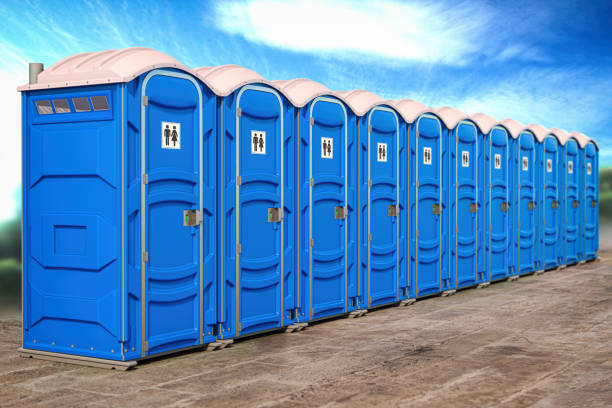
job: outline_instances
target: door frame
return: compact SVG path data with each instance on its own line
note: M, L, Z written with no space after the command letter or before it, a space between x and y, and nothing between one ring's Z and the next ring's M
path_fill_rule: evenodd
M146 236L147 218L146 195L147 186L143 181L143 177L146 173L146 164L147 130L146 126L148 101L145 105L146 88L149 81L156 76L165 76L187 80L192 83L198 94L198 118L199 126L197 138L198 142L199 158L199 211L203 211L203 155L202 144L203 122L203 102L202 91L196 80L188 74L164 69L155 69L147 74L144 78L141 87L140 97L141 123L141 167L140 182L141 192L140 196L141 238L140 247L141 253L141 354L144 358L148 353L146 345L147 340L146 333L147 322L146 317L146 290L147 284L146 271L146 264L144 254L147 248ZM203 226L200 222L199 229L199 316L199 344L202 344L203 336L203 265L202 261L203 253L203 244L202 240Z
M506 203L511 204L510 195L509 193L512 174L512 170L511 166L512 160L512 156L511 141L513 140L508 132L505 128L498 126L494 126L489 133L489 159L488 178L490 185L488 189L488 215L489 225L483 227L489 231L488 236L488 261L489 281L492 281L491 257L492 259L492 231L491 227L492 213L492 186L494 162L492 147L493 143L492 138L493 131L497 129L504 132L506 136L506 162L510 164L510 169L506 168L505 179L506 183L505 187ZM508 276L508 270L511 266L512 261L508 261L513 258L510 253L513 240L508 237L514 236L514 232L511 230L510 235L506 234L506 242L507 258L508 260L506 268L505 276ZM506 220L506 224L511 224L510 219ZM506 213L511 213L510 208ZM508 214L507 218L511 218Z
M280 128L280 136L279 140L280 146L280 206L282 213L280 224L280 308L280 327L284 327L284 219L285 221L284 211L284 105L279 93L273 89L264 86L251 84L244 86L238 91L235 104L236 108L234 113L235 119L235 167L236 181L240 175L240 119L241 115L240 101L242 96L246 91L250 90L269 93L275 96L279 104ZM235 322L235 329L236 337L238 337L241 331L240 318L240 253L236 249L235 254L235 295L236 299ZM235 182L235 209L236 213L235 230L236 245L240 244L240 183Z
M309 183L309 195L308 202L309 214L308 218L309 226L309 240L308 244L309 250L309 313L308 311L309 320L313 320L313 273L312 269L313 259L313 247L312 243L313 237L312 210L313 211L312 193L313 185L313 174L312 167L313 148L312 139L313 133L312 129L314 124L313 111L317 102L326 102L339 105L342 109L344 116L344 205L346 213L348 206L348 177L347 166L348 158L347 156L348 148L347 144L348 140L348 117L346 109L343 103L336 99L324 96L320 96L311 101L308 114L309 118L308 127L309 125ZM348 214L345 219L344 228L344 279L345 283L344 288L344 293L345 313L347 310L348 295L347 290L347 234L348 224L347 226Z

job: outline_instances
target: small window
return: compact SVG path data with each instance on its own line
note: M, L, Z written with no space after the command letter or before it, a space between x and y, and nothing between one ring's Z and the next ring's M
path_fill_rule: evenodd
M53 100L53 104L56 113L70 113L71 109L68 103L67 99L57 99Z
M73 104L75 107L76 112L86 112L91 110L88 99L87 97L82 97L78 98L73 98L72 100Z
M108 102L106 96L101 95L99 96L94 96L90 97L94 111L102 111L109 110L109 107Z
M35 102L37 109L38 113L42 115L45 114L52 114L53 112L50 101L46 100L40 100Z

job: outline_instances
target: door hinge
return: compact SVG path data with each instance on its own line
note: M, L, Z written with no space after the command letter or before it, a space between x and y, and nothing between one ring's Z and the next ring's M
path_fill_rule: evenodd
M314 247L314 238L311 238L310 241L310 247Z
M417 189L419 186L419 182L417 179L416 184Z
M521 225L520 221L517 222L519 228Z
M368 132L371 133L372 131L372 126L370 125L368 125Z
M310 317L312 318L313 315L314 317L314 310L311 306L310 311Z
M146 173L142 175L142 181L144 185L148 184L148 173L147 175Z
M310 178L309 182L310 184L310 186L314 186L314 178Z
M490 229L491 231L492 229L492 224L489 225Z
M371 187L372 185L372 181L370 178L368 181L368 186Z
M456 233L460 232L459 231L459 229L456 225Z
M242 251L242 247L240 243L237 243L236 248L236 254L241 254Z
M148 96L144 95L142 98L142 102L143 106L148 106Z
M236 179L236 184L237 186L241 186L242 182L241 180L241 176L237 176Z
M368 241L372 241L372 234L368 234Z
M242 326L241 322L237 322L237 332L241 332L242 330Z
M419 230L416 230L416 236L418 239L419 235Z
M311 116L309 120L310 127L311 126L315 125L314 124L314 118Z
M149 350L149 343L150 342L146 341L144 343L144 352L148 352Z
M144 253L143 251L143 262L149 262L149 254L146 250Z
M241 117L242 113L241 107L240 109L239 106L236 110L236 113L237 117Z

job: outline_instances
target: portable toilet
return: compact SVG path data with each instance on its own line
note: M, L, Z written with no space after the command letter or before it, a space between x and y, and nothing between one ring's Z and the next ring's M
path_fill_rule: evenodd
M357 153L356 118L350 109L327 88L319 83L301 78L287 81L274 81L275 86L281 89L295 108L293 124L297 147L295 158L296 180L294 195L296 204L296 245L296 315L299 323L352 312L357 306L358 286L357 273L358 266L357 249Z
M598 167L597 146L595 142L587 136L581 133L575 132L569 133L577 139L579 147L580 164L579 171L579 180L580 222L581 226L579 236L580 246L579 244L580 251L578 259L581 262L597 258L598 240Z
M517 186L514 195L516 220L515 229L516 264L519 276L535 272L540 268L538 263L540 258L538 233L539 229L539 214L537 206L539 194L538 178L539 174L539 143L534 133L517 121L510 119L506 119L501 122L511 133L516 140L517 145L514 154L514 161Z
M460 111L450 107L442 107L435 110L449 132L449 198L449 252L449 274L451 278L451 286L456 289L473 286L488 281L483 266L484 249L482 231L482 180L483 174L482 139L474 122L469 119L467 115Z
M409 276L414 283L414 297L423 297L451 290L453 286L448 267L448 247L449 243L448 224L448 130L437 114L433 110L418 102L407 99L395 101L394 106L408 125L408 141L409 151L408 164L409 228L408 232L410 265Z
M18 88L22 93L23 178L23 355L110 368L127 369L139 359L190 347L200 347L215 340L216 314L216 202L213 194L216 182L215 98L211 91L200 86L191 71L172 57L148 48L129 48L72 55L42 71L42 64L30 64L30 83Z
M405 138L399 136L405 134L405 124L393 107L391 101L385 101L375 94L362 90L354 90L347 92L336 92L337 96L345 101L358 118L358 160L357 164L359 181L358 185L359 209L359 309L366 309L401 301L408 297L407 268L406 258L405 185L400 177L401 165L401 158L405 156Z
M545 136L542 145L541 183L542 188L541 199L541 253L542 264L544 270L553 269L565 264L564 257L564 226L562 197L565 191L564 176L564 169L562 164L563 148L568 134L562 130L554 128L544 132Z
M219 133L217 194L219 201L218 237L219 249L219 295L218 334L221 340L285 327L295 322L294 223L294 202L293 198L295 151L293 132L293 107L273 84L252 70L236 65L195 68L197 77L217 94Z
M564 231L565 241L565 264L568 266L578 263L582 258L582 204L581 200L582 192L582 185L580 171L582 165L581 154L581 149L579 143L579 136L572 131L567 138L565 145L564 152L565 195L564 199L565 227Z

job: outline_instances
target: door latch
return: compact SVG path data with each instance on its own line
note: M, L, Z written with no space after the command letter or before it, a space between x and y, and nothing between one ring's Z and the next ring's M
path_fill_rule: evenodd
M397 217L399 214L399 206L397 205L389 205L388 208L388 216L393 217Z
M184 210L183 213L183 218L184 226L196 226L202 223L203 220L201 211L196 210Z
M477 211L477 203L473 203L475 202L471 203L470 202L469 212L472 213L476 213Z
M559 205L559 202L557 201L553 201L552 204L552 209L557 209Z
M597 201L596 200L592 200L591 203L591 205L594 209L597 205Z
M502 202L501 205L501 211L503 212L507 212L509 208L509 203L507 202Z
M346 207L344 206L335 206L334 211L334 218L337 219L345 219L346 217Z
M528 210L533 211L535 208L535 203L534 201L530 201L529 203L528 201Z
M441 205L439 204L433 204L432 207L432 214L441 214Z
M281 222L283 213L282 214L281 208L277 207L270 207L272 208L268 208L268 222L276 223L277 222Z

